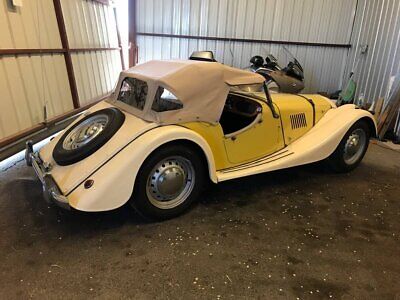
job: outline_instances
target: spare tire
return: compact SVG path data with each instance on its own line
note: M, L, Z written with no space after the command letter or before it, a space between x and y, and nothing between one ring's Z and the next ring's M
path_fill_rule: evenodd
M65 132L57 143L53 151L53 157L57 164L64 166L73 164L80 161L94 153L106 143L118 130L124 122L125 116L121 111L115 108L107 108L95 112L86 116L75 124Z

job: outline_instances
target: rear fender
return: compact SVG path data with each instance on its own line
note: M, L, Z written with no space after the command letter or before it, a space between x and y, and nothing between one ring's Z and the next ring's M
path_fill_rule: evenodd
M201 148L207 160L210 178L213 182L217 182L216 172L214 158L210 148L205 140L198 134L186 128L179 126L172 125L155 128L145 133L129 144L99 168L67 196L71 207L83 211L103 211L115 209L125 204L130 198L132 194L136 177L140 168L145 160L151 153L164 144L175 141L182 140L193 142ZM91 179L95 182L91 188L85 190L84 183L87 179Z

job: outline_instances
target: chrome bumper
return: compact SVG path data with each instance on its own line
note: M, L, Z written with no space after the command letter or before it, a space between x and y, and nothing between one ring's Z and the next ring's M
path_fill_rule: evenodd
M53 179L50 173L50 168L43 163L38 154L33 152L32 142L30 141L26 142L25 158L26 162L28 166L32 166L37 176L42 183L43 191L46 201L54 203L59 206L65 209L70 209L69 202L67 198L61 192L57 185Z

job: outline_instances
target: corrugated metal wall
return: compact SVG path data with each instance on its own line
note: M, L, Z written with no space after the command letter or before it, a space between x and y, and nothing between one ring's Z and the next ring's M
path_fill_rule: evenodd
M73 108L63 54L50 54L48 55L25 55L0 57L0 139L7 137L44 121L44 105L47 104L49 118L63 113ZM9 7L7 1L0 1L0 48L4 49L21 48L61 48L61 44L52 0L43 0L41 1L24 1L24 7L15 9Z
M122 68L119 50L108 51L82 52L72 54L72 58L74 67L75 78L76 78L80 103L82 106L90 103L97 99L110 93L114 88L120 72Z
M353 47L349 55L347 73L351 70L355 68L357 60L359 60L358 66L355 70L355 78L358 83L357 94L364 94L366 100L370 104L378 98L386 95L390 77L400 72L400 1L396 0L359 0L353 36L352 41ZM360 55L361 47L365 45L369 46L368 52L364 55Z
M230 38L258 39L323 43L349 44L351 32L355 12L356 0L199 0L137 0L137 32L208 36ZM184 39L160 37L143 36L139 34L137 39L139 50L139 62L155 59L181 58L186 59L193 50L212 50L220 62L242 68L248 66L250 57L257 54L266 55L273 52L283 63L286 59L282 54L281 45L274 45L251 43ZM344 48L339 48L307 46L287 46L289 50L294 53L305 68L306 86L307 91L333 91L339 88L344 70L348 50Z
M119 46L117 37L116 26L113 8L90 0L63 0L61 1L70 48L116 48ZM81 105L85 105L102 96L106 95L113 89L119 74L122 68L119 50L108 50L106 51L82 51L72 54L72 58L80 103Z
M0 142L14 135L31 128L44 121L44 104L47 109L47 120L70 111L74 108L72 98L64 55L53 0L30 0L23 1L23 7L13 7L10 0L0 1L0 49L40 49L61 50L60 53L46 54L0 54ZM78 93L81 107L107 94L113 89L121 68L120 50L106 50L102 48L118 48L118 43L114 13L112 7L89 0L61 0L62 11L66 26L66 30L70 49L76 49L71 55ZM94 51L87 48L99 48L103 49Z

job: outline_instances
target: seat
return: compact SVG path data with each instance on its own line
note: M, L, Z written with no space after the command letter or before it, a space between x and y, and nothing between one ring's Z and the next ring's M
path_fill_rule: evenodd
M226 101L223 112L220 119L220 123L224 133L226 135L239 131L253 123L257 116L261 111L261 105L255 101L243 96L236 94L229 94Z

